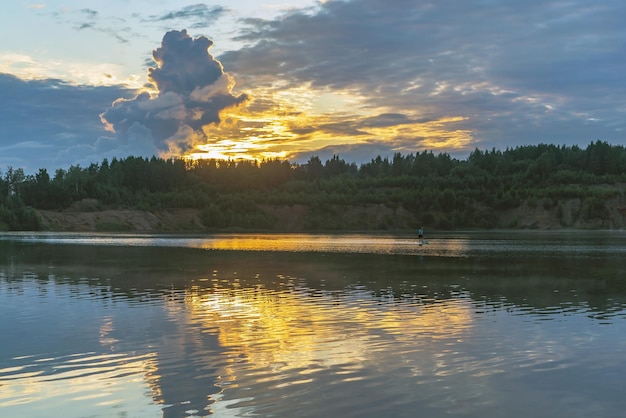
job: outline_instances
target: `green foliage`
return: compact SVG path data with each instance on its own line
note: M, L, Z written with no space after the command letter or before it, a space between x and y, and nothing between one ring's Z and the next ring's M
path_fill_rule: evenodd
M22 203L8 207L0 204L0 230L39 230L41 223L38 215L34 209L25 207Z
M97 232L126 232L132 230L131 226L127 224L108 222L98 222L95 227Z
M456 195L454 191L447 187L438 197L439 206L443 211L448 212L453 212L456 208Z
M474 150L466 160L458 160L445 153L436 155L429 151L405 155L396 152L391 159L379 156L359 166L334 156L325 162L314 156L301 165L277 159L259 161L237 160L188 160L133 157L109 160L83 168L78 165L56 170L53 177L43 168L34 175L25 175L23 170L10 167L0 177L0 229L38 229L39 221L33 209L61 210L71 206L76 208L85 207L85 199L97 203L96 208L134 208L148 210L167 208L199 208L201 224L212 229L235 228L270 229L281 225L267 209L267 205L283 206L302 205L308 208L304 221L307 229L341 229L347 226L380 229L392 228L395 220L387 215L378 218L362 215L356 219L345 220L334 208L381 206L393 210L403 209L413 214L416 222L443 228L497 226L498 213L524 204L556 212L558 219L565 219L563 199L582 199L581 215L585 220L602 219L608 215L605 202L619 193L617 185L626 183L626 148L597 141L585 148L548 145L523 146L504 150ZM120 225L99 225L101 230L120 229Z
M596 219L602 219L605 215L606 208L605 207L604 200L600 197L595 195L585 199L582 210L582 214L583 219L587 220Z

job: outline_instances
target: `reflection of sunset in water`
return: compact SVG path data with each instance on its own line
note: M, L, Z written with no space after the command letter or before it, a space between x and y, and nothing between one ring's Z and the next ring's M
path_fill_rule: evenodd
M475 244L467 237L463 237L455 238L457 237L443 240L439 240L437 244L441 252L448 255L453 255L461 257L463 256L467 256L471 248L471 244Z
M144 394L149 388L156 400L160 394L153 392L159 388L151 382L150 376L154 375L158 367L155 360L156 354L152 353L141 355L81 353L61 358L49 358L41 359L33 358L15 359L22 361L23 365L14 367L10 370L0 368L0 408L18 407L22 404L30 404L33 409L40 409L43 416L51 415L58 416L74 416L82 410L84 416L88 416L91 408L105 406L121 406L141 416L154 416L160 409L160 405L154 405L146 399L146 403L142 405L137 403L137 399L145 399ZM1 376L10 372L11 385L5 385Z
M417 248L415 239L402 238L391 236L378 236L374 238L370 235L334 235L312 234L263 234L259 235L245 234L225 234L221 235L215 235L209 240L205 240L199 247L206 249L240 251L274 251L297 252L301 251L363 253L376 253L380 254L413 252Z
M568 415L579 415L583 402L597 416L620 416L623 400L613 395L622 374L620 336L624 334L624 294L618 291L623 269L623 233L600 253L597 240L569 245L572 235L524 233L517 242L501 232L493 239L472 233L434 236L419 251L412 236L271 234L267 235L220 234L203 236L89 235L79 234L37 235L17 234L15 242L2 243L6 264L0 267L0 313L5 344L0 344L0 408L2 416L125 416L176 418L186 416L299 416L303 417L470 416L528 415L528 406L538 404L531 416L561 416L567 401L546 394L546 384L557 386L560 393L582 396L580 403L565 409ZM208 250L213 246L237 246L246 251ZM585 247L585 256L572 257ZM596 382L583 388L578 382Z
M460 299L453 299L425 304L403 302L382 304L371 296L363 293L323 293L289 283L282 290L271 290L261 286L245 288L226 284L215 279L209 288L193 287L186 293L186 302L191 316L190 321L211 332L215 332L221 345L235 361L245 360L251 368L294 369L311 369L347 365L358 368L369 362L376 362L378 353L389 345L385 341L421 346L431 344L440 339L459 339L472 325L472 313L470 303Z

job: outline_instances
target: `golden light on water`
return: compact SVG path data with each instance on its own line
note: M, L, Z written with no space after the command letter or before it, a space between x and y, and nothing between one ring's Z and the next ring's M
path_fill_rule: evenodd
M237 281L224 282L213 277L211 287L194 287L188 290L185 300L190 316L189 321L211 332L215 332L222 347L226 349L231 358L244 359L249 366L260 369L266 368L315 370L316 368L343 365L359 367L369 362L376 363L379 349L385 349L380 340L388 340L408 344L414 347L433 344L442 339L461 339L473 326L473 315L470 303L461 299L440 301L426 305L403 303L382 305L372 298L368 299L361 294L356 299L321 294L311 298L312 289L299 288L287 277L277 277L277 281L282 282L285 289L273 290L259 285L255 287L241 287Z

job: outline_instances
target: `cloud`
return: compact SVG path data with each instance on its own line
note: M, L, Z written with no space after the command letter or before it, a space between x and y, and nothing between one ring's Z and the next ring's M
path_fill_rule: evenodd
M626 62L623 54L624 30L620 17L626 15L626 3L614 0L591 4L587 0L522 2L507 0L486 3L478 0L425 2L372 0L321 2L316 10L293 11L274 20L249 19L237 39L247 47L221 54L220 58L246 87L261 79L265 86L278 86L276 90L306 85L316 90L347 91L361 98L360 112L370 112L369 118L384 114L400 114L415 120L463 118L460 127L471 132L476 141L466 143L467 149L480 146L505 148L508 144L547 142L588 144L593 139L626 142L626 109L624 105ZM389 128L405 124L405 120L386 117L384 122Z
M118 85L103 86L77 85L57 79L24 80L12 75L0 73L0 167L9 165L23 167L28 173L46 167L51 171L75 164L88 165L106 158L129 156L180 155L189 150L192 144L208 142L205 132L207 125L217 126L220 122L220 112L243 103L248 96L231 94L234 80L208 52L213 42L204 37L192 39L185 31L171 31L164 36L162 45L154 51L154 61L147 80L151 87L150 91L138 91Z
M100 162L105 158L109 159L129 156L146 157L151 157L157 155L159 150L155 147L150 131L146 128L138 123L134 123L129 127L127 135L113 137L101 136L92 142L77 143L60 151L57 158L60 161L70 161L74 165L78 164L84 167L95 162Z
M67 166L82 161L84 153L74 153L77 147L92 147L97 138L107 133L97 115L119 97L131 97L133 91L120 86L101 86L73 85L57 79L23 80L15 76L0 73L0 89L2 96L0 103L0 167L9 165L22 167L31 172L41 168L53 169ZM100 161L101 157L96 155L92 162Z
M153 51L153 59L157 65L148 70L148 79L156 89L155 93L143 92L132 99L121 99L114 102L112 107L101 114L102 121L119 137L128 137L133 135L133 127L140 126L147 129L154 141L155 147L162 153L174 153L187 152L195 142L207 140L203 130L207 125L220 124L220 111L241 104L247 100L246 94L235 95L231 92L234 84L229 74L224 72L222 65L208 51L214 42L203 36L192 39L185 30L168 32L164 35L161 46Z
M328 0L306 9L292 9L275 18L236 20L239 12L222 7L199 4L141 14L92 8L41 8L36 15L53 17L65 39L63 46L81 55L81 62L45 60L45 55L4 53L0 71L38 80L28 81L0 73L0 168L7 165L59 167L123 155L182 154L204 150L235 158L246 154L261 158L275 156L299 160L304 156L337 154L349 161L367 161L378 154L391 156L394 152L444 151L459 155L457 151L547 142L585 146L594 139L626 144L626 62L622 16L626 15L626 2L614 0L591 3L585 0L556 1L481 0L422 2L407 0ZM214 58L209 52L214 43L203 36L193 38L184 31L165 32L168 27L210 27L222 50L232 48ZM137 57L132 80L119 74L124 57ZM115 84L123 81L134 86L147 84L141 92ZM149 61L150 51L162 37L162 43ZM50 51L58 44L49 38Z
M175 11L171 11L161 15L153 15L145 20L153 22L178 21L183 21L192 28L205 27L213 23L228 12L228 9L221 6L209 6L205 4L196 4L187 6Z
M90 18L96 18L98 15L98 11L92 9L84 8L85 9L81 9L81 13L82 13Z
M58 9L40 13L43 15L50 16L58 25L78 31L90 30L110 37L123 44L129 44L132 39L139 36L137 32L127 25L125 19L103 15L97 10L87 8L77 9L66 7L59 7Z

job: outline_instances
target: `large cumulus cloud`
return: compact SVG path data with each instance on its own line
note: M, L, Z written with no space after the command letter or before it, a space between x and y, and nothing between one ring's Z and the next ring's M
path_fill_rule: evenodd
M244 103L247 99L246 94L236 95L232 93L234 82L231 76L225 72L220 62L209 53L209 49L214 43L204 36L193 38L185 30L175 31L166 32L160 47L153 51L153 57L156 67L148 69L148 79L154 90L142 92L132 99L120 99L114 102L111 108L101 114L101 119L116 136L132 143L135 132L150 133L157 150L163 154L180 154L190 149L194 143L206 140L203 127L220 122L220 112L224 109ZM145 142L145 135L141 134L140 139Z

